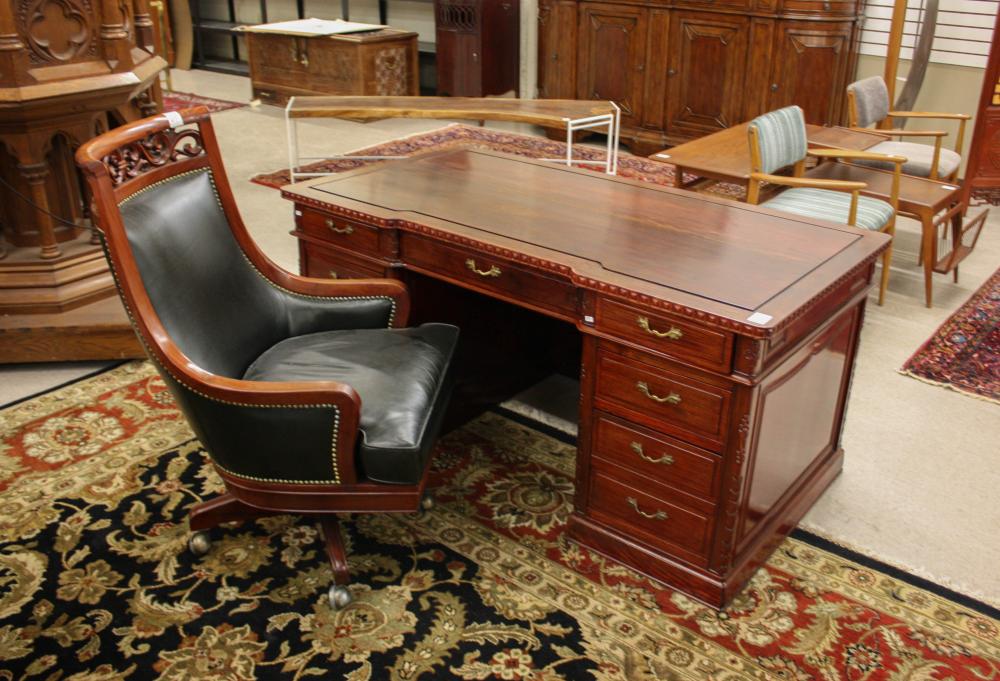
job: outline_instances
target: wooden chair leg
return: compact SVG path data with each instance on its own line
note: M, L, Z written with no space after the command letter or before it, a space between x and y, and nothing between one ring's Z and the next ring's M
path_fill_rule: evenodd
M242 521L279 514L279 512L259 509L249 506L238 500L229 492L192 507L189 516L189 523L192 531L204 530L227 522Z
M882 257L882 268L878 302L879 307L883 305L885 292L887 287L892 256L893 245L891 241L890 242Z
M326 549L333 573L336 586L346 586L350 580L350 575L339 522L336 516L331 514L321 516L320 521L325 540Z

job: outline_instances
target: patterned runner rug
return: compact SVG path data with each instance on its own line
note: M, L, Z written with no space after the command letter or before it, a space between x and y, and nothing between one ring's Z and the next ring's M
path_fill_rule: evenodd
M489 413L442 438L436 453L432 485L439 504L422 516L357 515L345 523L355 601L342 612L330 612L324 593L331 574L315 524L290 515L215 530L213 549L200 559L187 552L186 507L221 491L219 480L158 377L147 363L135 362L0 411L0 679L184 679L237 681L258 678L399 679L608 680L952 680L1000 678L1000 619L985 606L942 597L877 569L795 539L788 539L725 612L716 612L563 539L573 491L574 446L500 413Z
M245 104L195 95L190 93L171 91L164 91L163 96L164 112L175 111L186 108L201 105L205 106L213 113L246 106Z
M938 329L905 364L900 372L921 380L970 394L1000 404L1000 269L998 269L975 294L944 323Z
M537 137L460 124L451 124L437 130L391 141L353 152L358 155L375 156L407 156L422 152L471 147L482 148L532 158L565 158L566 143ZM674 185L674 166L621 152L617 171L619 177L669 186ZM378 162L343 159L328 159L302 166L303 172L342 172ZM255 175L250 181L274 188L290 183L288 168ZM573 150L576 158L603 162L606 155L604 148L591 147L577 144ZM741 198L744 193L742 188L728 184L716 184L708 192L731 198ZM577 166L603 173L603 165L583 165Z

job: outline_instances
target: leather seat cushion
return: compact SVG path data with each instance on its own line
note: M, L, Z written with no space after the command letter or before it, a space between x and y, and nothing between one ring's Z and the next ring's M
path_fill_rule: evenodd
M763 205L768 208L813 218L818 218L848 225L851 199L851 193L814 188L792 188L784 191ZM874 231L879 231L886 225L893 215L893 209L889 203L868 197L859 196L855 226Z
M907 160L902 166L902 173L922 177L929 177L931 173L934 149L932 145L898 141L886 141L877 144L866 150L875 153L904 156ZM948 177L961 164L961 156L952 150L941 148L938 166L938 179ZM894 164L888 162L852 159L853 163L890 170L894 169Z
M449 394L448 371L458 337L458 328L444 324L425 324L418 327L399 329L363 329L328 331L289 338L276 344L259 356L245 372L243 379L257 381L335 381L351 385L361 398L360 431L358 449L360 465L365 477L378 482L415 484L421 479Z

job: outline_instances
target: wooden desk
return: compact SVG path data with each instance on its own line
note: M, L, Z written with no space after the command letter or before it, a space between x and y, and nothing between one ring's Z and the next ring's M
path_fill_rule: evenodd
M744 123L653 154L649 158L653 160L667 162L676 165L675 186L679 188L692 189L704 183L704 178L740 185L745 189L748 185L751 165L748 138L748 124ZM840 127L829 127L807 124L807 138L810 147L864 150L888 138L873 132L862 132ZM683 179L684 174L695 175L697 179L685 183Z
M860 329L876 256L888 245L889 237L844 226L809 221L757 207L490 152L461 150L441 152L285 187L282 195L295 202L302 271L309 275L391 276L405 280L446 282L441 288L471 290L570 324L582 335L580 422L575 504L568 531L573 539L717 607L728 603L842 468L840 436ZM413 307L444 320L454 311L431 300L414 300Z

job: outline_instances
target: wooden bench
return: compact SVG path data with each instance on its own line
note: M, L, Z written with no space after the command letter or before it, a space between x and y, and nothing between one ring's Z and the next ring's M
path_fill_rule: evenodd
M614 175L617 169L620 109L614 102L597 100L527 100L503 98L376 96L296 96L289 100L285 110L289 149L290 174L293 183L300 178L328 175L332 173L298 171L302 161L330 158L349 158L361 160L381 160L399 158L391 156L335 155L321 157L299 156L297 120L313 118L340 118L357 121L369 121L390 118L410 118L508 121L538 125L549 128L566 128L566 158L546 160L570 165L595 161L573 158L573 134L578 131L603 128L607 131L607 154L604 163L606 173Z

